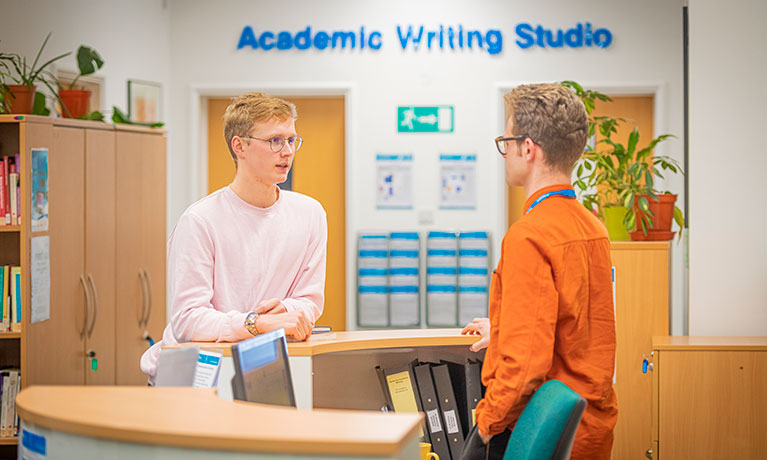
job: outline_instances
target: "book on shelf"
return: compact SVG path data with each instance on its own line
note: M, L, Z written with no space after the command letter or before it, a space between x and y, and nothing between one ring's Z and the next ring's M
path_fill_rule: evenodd
M6 212L10 210L8 203L9 196L8 192L7 175L7 157L3 157L3 161L0 161L0 225L5 225L6 223L5 218Z
M15 401L16 397L20 390L20 369L3 369L0 373L0 379L2 379L0 386L1 395L0 400L0 436L5 437L15 437L18 433L18 416L16 412Z
M12 285L11 290L11 325L10 330L14 332L21 332L21 266L11 266L11 280Z
M4 332L9 330L10 322L11 300L10 287L11 285L10 266L0 266L0 271L2 274L2 286L0 286L0 292L2 292L2 321L0 324L0 332Z
M19 182L19 175L15 172L9 174L8 184L9 184L10 203L11 225L16 225L18 222L18 210L19 212L18 193L17 193Z

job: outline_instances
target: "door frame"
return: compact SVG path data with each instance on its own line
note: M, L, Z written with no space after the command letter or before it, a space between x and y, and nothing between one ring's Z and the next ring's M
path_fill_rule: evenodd
M290 83L274 82L236 82L232 83L191 83L189 93L189 105L190 109L189 132L197 135L192 140L190 170L191 176L195 179L191 184L190 195L195 201L207 195L208 181L208 166L207 99L211 97L233 97L247 92L260 91L279 97L343 96L344 100L345 182L345 233L346 267L345 280L346 302L346 330L353 330L356 323L356 312L353 304L355 297L354 284L348 281L354 279L355 262L352 232L356 225L353 209L357 207L356 195L350 192L360 186L360 180L349 172L354 170L354 154L357 150L357 125L353 122L357 119L356 86L353 82L294 82Z

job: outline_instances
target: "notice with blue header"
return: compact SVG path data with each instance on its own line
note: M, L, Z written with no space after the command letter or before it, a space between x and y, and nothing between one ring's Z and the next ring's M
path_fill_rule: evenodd
M412 209L413 205L412 186L412 172L413 154L378 154L376 158L377 170L376 184L377 190L377 209Z
M440 209L476 209L476 155L444 154L440 154L440 161L441 180L440 185Z

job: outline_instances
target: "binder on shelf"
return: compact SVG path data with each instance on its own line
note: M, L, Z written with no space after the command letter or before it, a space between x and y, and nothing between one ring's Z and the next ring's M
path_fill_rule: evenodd
M461 453L464 443L464 437L455 397L448 367L447 365L443 364L430 367L433 377L441 413L445 426L445 430L450 451L453 459L460 459Z
M385 407L382 407L382 411L387 412L393 412L394 409L385 374L383 368L380 366L376 366L375 369L379 383L381 388L385 403ZM384 411L383 409L387 409Z
M455 394L456 402L461 420L461 425L463 430L464 438L468 435L472 428L476 423L475 410L478 403L482 398L481 369L481 361L467 360L464 364L445 361L441 361L442 364L447 364Z
M423 410L427 424L427 428L431 437L432 451L436 453L440 459L450 460L450 449L448 445L438 401L431 370L431 365L426 362L416 366L414 370Z
M399 368L388 370L384 370L388 392L391 397L393 407L395 412L406 413L415 413L422 412L421 398L419 394L414 372L414 367L419 363L415 359L403 368ZM425 421L421 421L421 436L424 442L431 442L429 432L426 428Z

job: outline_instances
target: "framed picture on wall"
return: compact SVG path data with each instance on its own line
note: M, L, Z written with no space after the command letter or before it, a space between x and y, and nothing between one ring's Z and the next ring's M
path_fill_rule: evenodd
M150 123L162 122L162 112L161 83L139 80L128 80L128 113L130 120L135 122Z

